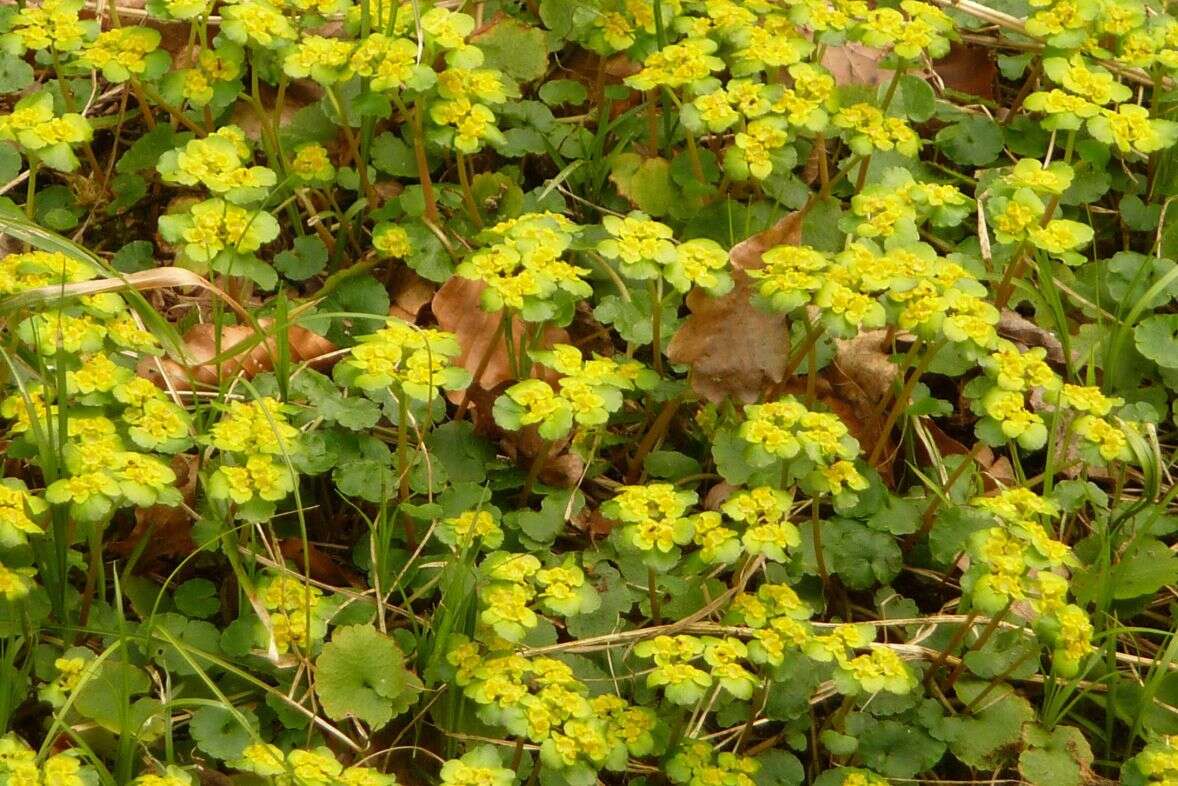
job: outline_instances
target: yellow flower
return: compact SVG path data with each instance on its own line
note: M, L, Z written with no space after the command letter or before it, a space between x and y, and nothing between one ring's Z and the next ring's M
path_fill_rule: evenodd
M1134 104L1123 104L1110 111L1106 111L1088 120L1088 130L1096 139L1109 144L1114 144L1119 151L1147 154L1172 146L1178 139L1178 123L1152 118L1147 108Z
M373 234L373 246L383 255L390 258L403 259L409 256L413 250L408 234L404 228L398 225L390 223L382 223L375 228Z
M140 26L115 27L101 33L96 40L85 48L78 57L77 62L85 67L103 71L105 76L112 81L122 82L131 77L143 74L149 66L148 55L156 51L161 41L161 34L153 28Z

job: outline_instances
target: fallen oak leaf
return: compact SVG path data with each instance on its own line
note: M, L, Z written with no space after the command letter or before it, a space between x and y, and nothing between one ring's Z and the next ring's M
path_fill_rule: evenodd
M775 246L784 244L797 245L801 238L801 215L796 212L787 215L771 227L738 243L729 253L735 285L732 291L720 297L712 297L697 289L687 295L686 304L691 312L668 345L667 355L673 363L690 365L689 381L696 393L709 401L718 402L730 397L745 403L756 401L764 389L782 381L789 353L788 321L784 315L762 311L751 304L752 284L744 271L762 266L761 254Z

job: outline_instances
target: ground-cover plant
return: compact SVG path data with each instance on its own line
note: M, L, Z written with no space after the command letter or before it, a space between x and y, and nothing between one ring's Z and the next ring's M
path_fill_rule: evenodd
M668 783L692 786L870 786L887 783L1169 784L1178 779L1173 463L1178 381L1178 224L1167 215L1178 188L1173 112L1178 26L1164 3L1111 0L880 0L148 0L147 4L20 0L0 10L0 784L193 786L197 783L494 786Z

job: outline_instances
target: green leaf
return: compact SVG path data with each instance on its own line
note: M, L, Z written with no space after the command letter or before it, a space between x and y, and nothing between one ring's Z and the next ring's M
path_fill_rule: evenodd
M671 165L667 160L660 157L644 158L635 153L623 153L613 157L610 178L617 187L619 194L628 199L639 209L653 217L667 215L678 196L670 175Z
M925 79L909 74L900 77L899 92L902 106L905 114L912 120L916 122L923 122L932 117L935 111L935 95L932 88Z
M22 168L22 158L17 148L9 142L0 142L0 182L6 183L14 179L20 172Z
M1134 343L1141 355L1155 362L1163 368L1178 369L1178 314L1156 314L1142 320L1134 329Z
M1163 542L1150 538L1140 542L1129 550L1111 569L1108 582L1112 589L1112 598L1122 600L1154 594L1163 587L1178 582L1178 557Z
M1074 726L1057 726L1050 732L1036 726L1028 726L1025 736L1028 747L1019 755L1019 771L1025 780L1034 786L1078 786L1089 781L1087 777L1089 768L1093 760L1093 755L1089 745L1082 732Z
M435 459L444 467L451 481L455 483L482 483L486 478L487 468L494 458L494 448L481 437L475 435L474 425L466 421L450 421L437 427L430 432L427 438L427 446Z
M120 731L121 714L132 697L146 693L152 688L150 678L142 669L120 660L107 659L99 668L98 672L79 687L74 706L82 716L88 718L113 731Z
M803 220L802 233L802 242L819 250L835 252L843 250L845 234L837 226L842 213L839 200L828 198L815 203Z
M390 492L395 492L398 483L388 463L366 458L342 462L333 470L332 479L341 494L352 496L374 503L381 503Z
M579 492L569 491L561 491L549 495L542 501L540 511L523 510L514 518L517 524L527 537L539 544L550 544L564 528L566 519L566 510L570 516L577 512L584 504L584 498Z
M874 531L858 522L842 519L833 519L823 524L823 550L827 557L827 563L852 589L866 589L881 583L888 583L898 574L903 562L902 555L895 539L887 534Z
M940 563L948 565L964 550L967 540L974 532L994 526L993 518L981 510L957 506L941 508L935 519L929 538L929 546L933 557Z
M858 713L848 718L847 732L859 739L857 752L866 766L887 777L908 779L921 772L932 769L941 759L946 749L946 744L933 738L918 725L905 720L890 719L877 721L864 713Z
M982 116L968 116L940 130L935 137L935 143L949 158L960 164L968 166L982 166L993 162L1002 151L1005 142L1002 128L990 118Z
M1014 679L1024 679L1038 671L1038 660L1035 656L1039 646L1035 639L1018 629L1001 631L990 638L982 648L969 651L965 656L966 665L972 673L984 679L991 679L1004 676Z
M115 176L110 183L115 198L108 203L105 208L108 215L113 215L127 209L135 204L147 194L147 182L141 175L133 173L123 173Z
M406 264L423 278L436 283L442 283L452 276L454 271L453 260L437 236L420 221L410 221L401 224L408 237L412 251L406 259Z
M278 276L273 267L252 254L247 254L226 250L218 254L211 262L211 268L217 272L230 276L249 278L264 290L273 290L278 285Z
M1143 300L1147 291L1175 268L1175 263L1169 259L1153 257L1130 251L1123 251L1116 254L1105 263L1107 270L1106 285L1115 303L1130 305L1140 302L1145 309L1155 309L1164 305L1174 298L1178 296L1178 279L1172 279L1168 286L1164 287L1148 300Z
M805 781L805 771L799 759L793 754L787 751L778 749L769 749L755 758L760 767L753 777L756 786L797 786Z
M155 167L160 156L165 152L184 145L193 135L189 133L178 134L169 124L158 124L156 128L137 138L120 158L115 168L117 173L134 173Z
M540 29L525 25L511 18L504 18L485 32L473 37L470 41L483 51L485 67L499 69L511 77L524 83L543 77L548 68L547 35Z
M371 148L371 156L373 165L379 170L394 177L417 177L418 171L415 155L411 147L404 141L390 132L383 132L373 140Z
M591 613L574 615L567 618L566 623L569 633L578 638L584 638L611 633L618 629L621 615L629 613L633 605L633 598L618 570L603 561L593 566L591 578L601 601L599 608Z
M584 85L579 81L567 79L549 80L539 87L538 94L541 100L550 106L569 105L582 105L587 99L588 93Z
M1034 718L1034 711L1027 701L1013 692L1009 686L1001 685L988 693L980 708L973 715L945 718L945 725L953 735L950 745L951 752L966 765L984 771L994 770L1013 757L1013 747L1019 741L1023 724ZM961 680L956 691L962 701L968 703L977 697L990 683Z
M321 272L328 262L328 252L322 240L316 234L294 238L292 249L282 251L275 256L274 265L278 272L290 280L303 281Z
M915 503L894 495L888 494L884 500L883 506L866 521L867 525L873 529L895 535L906 535L914 532L918 529L921 518L921 510Z
M651 344L653 334L652 321L652 298L646 290L640 289L632 292L629 301L613 293L603 296L594 310L594 317L603 323L613 327L624 341L640 345ZM661 345L665 347L681 323L675 298L668 297L664 299L660 327Z
M225 708L214 706L202 706L194 712L189 725L190 734L199 749L210 756L220 760L236 759L257 734L258 720L252 711L243 707L236 710L244 719L249 728L245 727L236 715Z
M1129 229L1137 231L1152 231L1156 229L1160 220L1162 206L1158 204L1145 204L1139 196L1130 194L1122 197L1119 203L1119 212L1122 220Z
M322 400L318 406L319 413L325 418L354 431L366 431L372 428L380 420L381 414L380 407L374 402L368 399L359 397L350 397L346 398L338 395L333 395Z
M0 56L0 93L13 93L23 90L33 83L35 76L33 68L20 57L9 53L5 53Z
M650 452L644 461L644 467L651 476L656 478L673 480L700 473L702 468L699 462L690 456L676 451L668 450L659 450Z
M404 667L404 657L396 643L369 626L357 625L337 629L316 662L316 690L327 717L339 721L353 716L376 730L384 726L396 715L406 710L420 689L420 684Z
M207 618L215 614L220 607L220 600L217 593L217 586L211 581L201 578L196 578L187 581L180 585L175 591L173 599L177 609L189 617L202 618Z
M142 240L136 240L126 244L115 253L111 261L112 266L117 270L124 273L132 273L150 269L155 267L154 246L150 241Z

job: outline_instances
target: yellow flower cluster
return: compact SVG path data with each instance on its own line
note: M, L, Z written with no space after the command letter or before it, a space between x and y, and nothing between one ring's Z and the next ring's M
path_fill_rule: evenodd
M348 356L335 368L335 378L342 383L372 393L391 389L398 396L403 395L412 401L427 402L436 397L439 391L461 389L470 383L470 374L453 363L461 351L453 334L431 329L418 328L395 317L389 317L381 330L358 337Z
M505 309L521 312L528 321L542 321L553 317L568 305L591 294L592 289L585 279L590 270L572 265L563 258L581 229L563 216L553 213L529 213L494 225L482 235L490 244L475 251L458 266L456 272L459 276L484 283L486 287L482 295L482 307L490 312Z
M496 423L504 428L515 430L535 425L541 437L552 440L564 437L575 426L594 428L606 424L611 414L618 411L622 404L624 391L649 388L654 381L652 373L636 361L622 361L599 356L585 361L578 349L570 345L558 344L548 351L535 351L530 354L533 359L561 374L558 390L542 379L528 379L510 386L495 402L493 412Z
M485 639L492 640L496 637L507 642L517 642L538 623L539 618L529 604L536 602L546 611L562 616L589 613L600 607L600 598L573 555L566 556L560 563L545 567L532 555L498 551L492 553L480 564L479 571L487 583L479 596L481 610L478 621L487 628Z
M0 49L20 55L29 50L53 49L59 52L72 52L81 48L87 38L92 37L98 26L93 20L82 21L78 15L84 4L83 0L44 0L38 5L28 3L11 17L9 33L0 36Z
M249 166L253 156L243 131L236 125L226 125L206 137L191 140L184 147L165 152L157 162L157 169L164 181L189 186L200 185L217 195L229 195L231 201L246 202L255 200L276 183L276 175L272 169L260 166Z
M46 165L61 171L70 172L77 168L79 162L71 148L90 141L93 132L89 121L78 113L55 114L53 96L47 91L39 91L25 96L16 102L10 114L0 116L0 139L15 142L27 153Z
M643 485L622 486L614 497L601 507L602 514L625 524L620 531L621 540L626 546L639 552L649 563L660 564L669 560L673 564L679 553L679 547L690 542L694 534L695 518L687 512L699 499L694 492L677 490L673 485L666 483L654 483Z
M91 786L98 781L98 774L92 766L83 763L79 755L72 751L53 754L39 764L36 751L13 732L0 738L0 777L13 786L48 784L55 786Z
M329 748L301 749L296 747L285 754L275 745L257 741L246 746L238 758L226 763L235 769L268 779L278 778L285 782L289 773L293 778L293 783L314 786L321 784L338 784L342 786L398 786L394 776L381 773L373 768L357 765L346 768L338 762Z

